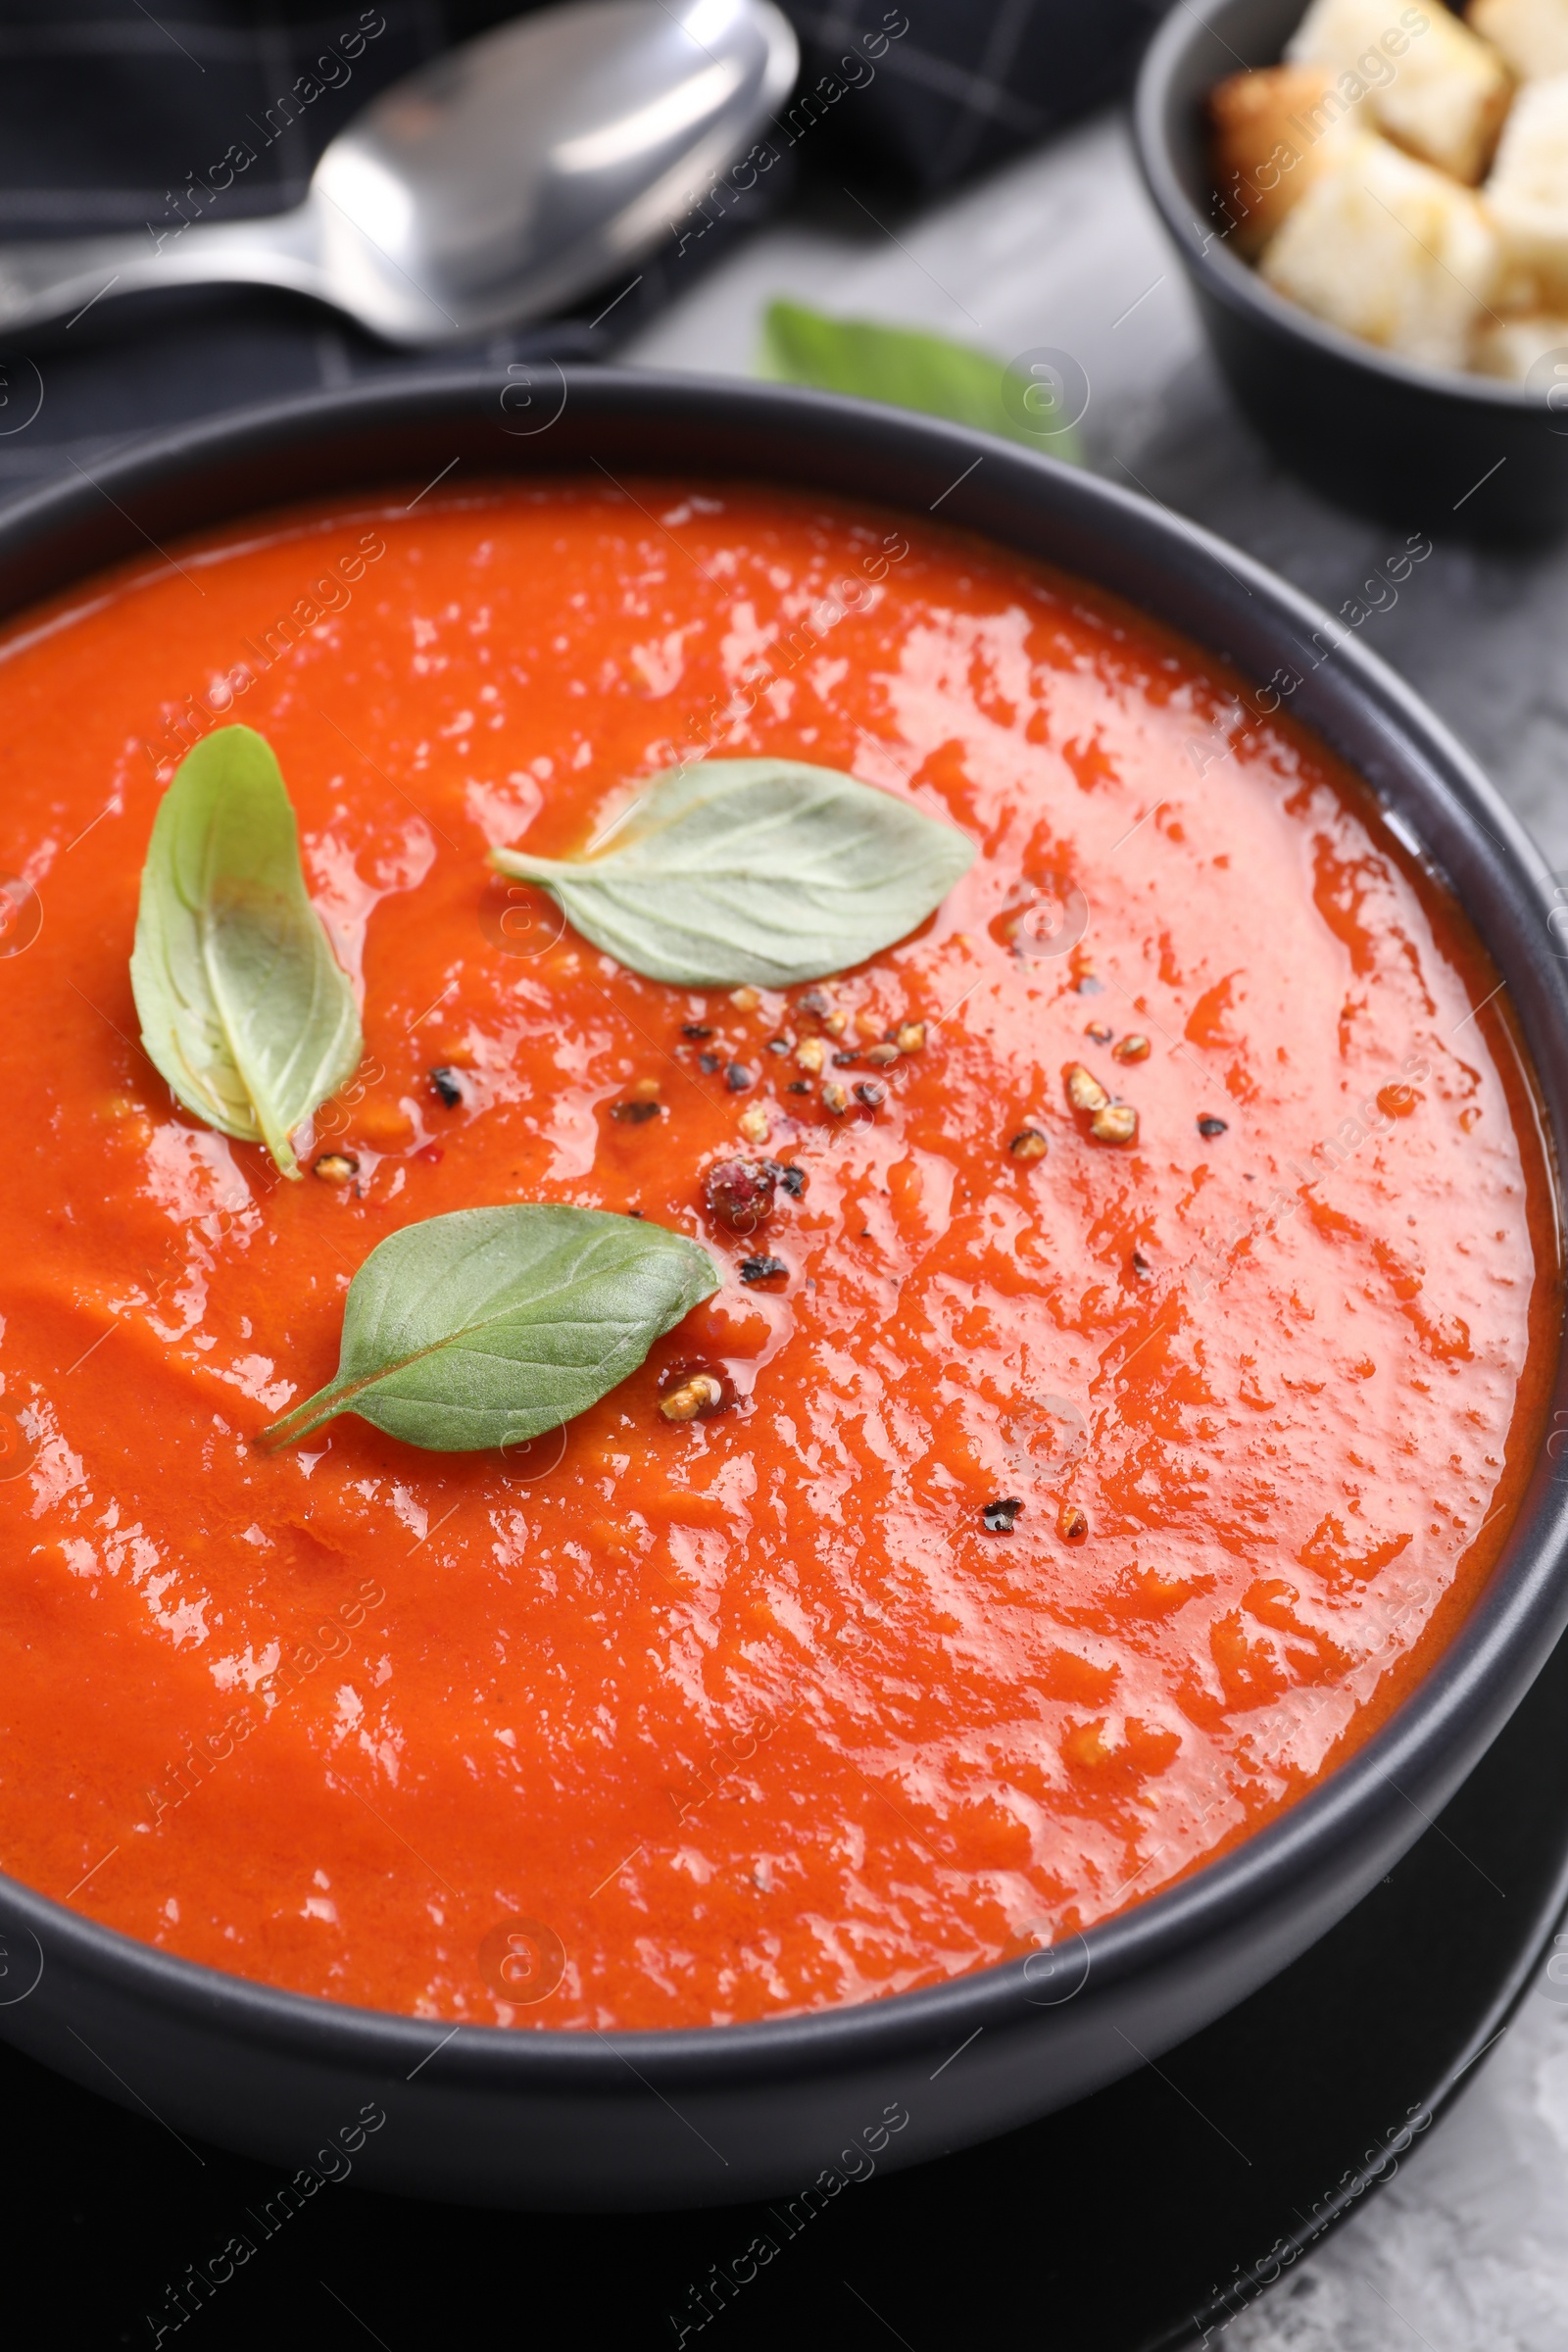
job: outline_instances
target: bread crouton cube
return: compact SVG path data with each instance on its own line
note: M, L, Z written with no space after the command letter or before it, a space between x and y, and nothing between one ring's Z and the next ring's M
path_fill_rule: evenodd
M1498 265L1498 241L1480 201L1472 192L1371 133L1360 134L1294 208L1260 258L1259 272L1273 288L1331 324L1407 359L1440 368L1462 368L1494 287Z
M1568 73L1568 0L1473 0L1467 12L1467 22L1473 30L1496 49L1513 74L1522 81Z
M1291 209L1352 133L1348 115L1338 105L1331 106L1326 126L1320 113L1331 79L1322 68L1285 66L1232 74L1209 94L1213 180L1232 247L1250 259L1273 234Z
M1514 103L1484 196L1501 241L1506 301L1517 309L1548 309L1568 304L1568 74L1523 84Z
M1535 380L1552 408L1563 412L1563 426L1568 430L1568 315L1535 314L1485 321L1478 336L1471 364L1475 371L1518 383Z
M1410 153L1471 185L1479 181L1488 164L1512 92L1512 79L1498 55L1437 0L1402 6L1399 0L1314 0L1284 53L1288 63L1326 69L1348 107L1364 108L1374 125Z

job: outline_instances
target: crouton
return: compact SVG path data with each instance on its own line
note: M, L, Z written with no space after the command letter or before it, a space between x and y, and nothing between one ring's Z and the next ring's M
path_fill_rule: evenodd
M1508 306L1522 310L1568 307L1568 74L1525 83L1518 92L1484 197L1501 241L1504 270L1503 293Z
M1293 209L1259 260L1260 274L1278 291L1332 324L1407 359L1442 368L1463 368L1495 284L1499 242L1477 196L1369 131L1356 136Z
M1537 380L1552 408L1563 411L1563 424L1568 429L1568 316L1536 314L1525 317L1486 320L1476 342L1471 364L1474 371L1515 382ZM1540 366L1557 354L1557 365Z
M1401 6L1399 0L1314 0L1284 53L1289 64L1324 68L1334 78L1334 92L1410 153L1471 185L1481 180L1512 93L1511 77L1497 54L1436 0Z
M1520 82L1568 73L1568 0L1473 0L1466 17L1471 28L1494 47Z
M1211 157L1215 188L1226 215L1235 224L1228 232L1232 245L1246 257L1254 257L1350 132L1348 120L1335 104L1327 132L1318 126L1317 113L1330 87L1328 74L1320 68L1279 67L1232 75L1211 92L1208 103L1212 133Z

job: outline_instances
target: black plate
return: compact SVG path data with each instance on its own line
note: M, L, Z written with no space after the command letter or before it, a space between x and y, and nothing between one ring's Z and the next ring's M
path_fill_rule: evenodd
M676 2346L927 2352L1014 2343L1105 2352L1176 2352L1221 2327L1400 2162L1466 2080L1529 1983L1568 1894L1568 1808L1544 1800L1568 1787L1568 1638L1483 1762L1388 1879L1304 1957L1219 2024L1088 2101L987 2145L891 2177L847 2183L810 2215L763 2206L652 2215L538 2217L420 2205L322 2184L284 2218L277 2197L285 2174L184 2142L0 2048L0 2092L7 2124L7 2235L14 2284L49 2307L51 2342L172 2346L184 2307L197 2343L225 2347L484 2345ZM745 2251L760 2235L775 2248L760 2265Z

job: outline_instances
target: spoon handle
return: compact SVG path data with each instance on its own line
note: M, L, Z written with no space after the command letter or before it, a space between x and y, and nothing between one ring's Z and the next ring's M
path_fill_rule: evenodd
M194 223L168 235L155 250L145 236L119 235L0 245L0 331L26 327L61 318L72 320L102 298L149 288L221 282L263 283L325 298L315 212L309 204L287 214L232 223Z

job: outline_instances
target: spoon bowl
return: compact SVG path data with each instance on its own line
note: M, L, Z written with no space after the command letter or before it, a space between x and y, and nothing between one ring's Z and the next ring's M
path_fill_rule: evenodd
M754 178L777 158L760 135L788 95L800 63L795 33L770 0L575 0L467 41L383 91L333 138L318 162L304 205L270 219L186 225L153 251L144 239L116 236L0 247L0 330L29 327L133 290L203 283L245 282L278 285L335 306L390 343L415 349L464 342L542 317L637 262L715 174L746 156Z

